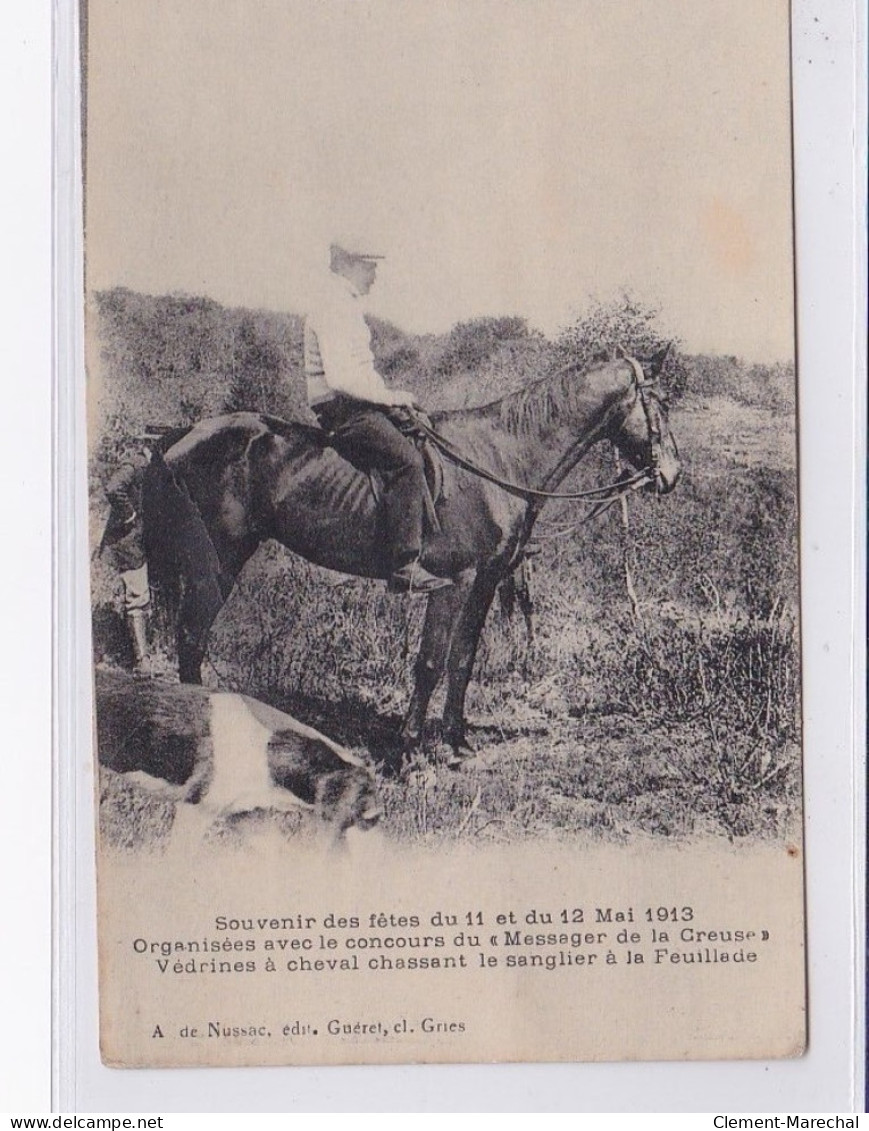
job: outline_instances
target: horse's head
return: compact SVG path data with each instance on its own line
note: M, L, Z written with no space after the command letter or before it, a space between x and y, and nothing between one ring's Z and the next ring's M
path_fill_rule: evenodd
M670 345L647 360L624 355L623 362L631 367L632 400L627 413L613 430L610 437L622 455L639 471L649 470L648 489L663 495L673 490L681 474L681 464L677 445L669 426L668 404L660 383L660 376Z

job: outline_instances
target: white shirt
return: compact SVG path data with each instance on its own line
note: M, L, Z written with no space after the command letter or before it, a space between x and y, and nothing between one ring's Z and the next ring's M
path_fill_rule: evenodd
M371 344L371 335L358 294L350 282L341 276L333 275L316 308L306 316L304 330L304 361L309 405L314 405L329 400L337 393L376 404L396 404L396 395L385 383L375 367Z

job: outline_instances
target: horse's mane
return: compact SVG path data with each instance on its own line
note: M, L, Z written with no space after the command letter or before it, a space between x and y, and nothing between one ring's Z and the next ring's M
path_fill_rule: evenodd
M604 366L607 362L600 362L587 366L573 362L550 373L528 385L499 399L474 408L435 413L435 417L441 420L465 418L495 419L504 430L517 437L548 430L575 412L580 393L585 383L577 379Z
M585 371L579 363L573 363L501 399L500 406L500 421L505 429L515 435L525 435L531 432L553 427L565 416L570 415L576 406L577 393L580 387L577 377Z

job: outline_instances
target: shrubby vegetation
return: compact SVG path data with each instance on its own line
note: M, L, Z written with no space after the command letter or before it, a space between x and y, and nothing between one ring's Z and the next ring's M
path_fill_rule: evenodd
M596 836L723 834L730 836L784 834L797 820L799 789L799 692L793 367L679 352L677 341L665 374L673 409L670 417L686 463L683 482L669 499L632 498L627 529L617 508L588 526L572 504L551 504L540 519L534 560L535 642L530 648L521 618L490 615L469 695L469 719L482 754L460 774L417 761L418 776L382 782L392 835L428 839L584 834ZM360 750L387 751L406 700L421 623L420 607L387 595L379 585L326 573L269 544L250 562L214 629L210 650L211 678L274 703ZM203 416L245 408L309 420L304 401L301 321L293 315L223 308L211 300L176 296L149 297L118 289L97 296L94 315L102 349L92 468L94 529L106 515L101 488L127 439L151 424L186 425ZM414 337L385 322L371 323L378 366L392 383L413 389L430 409L485 403L572 359L588 362L620 346L643 355L669 341L658 313L626 295L613 304L594 304L551 342L514 316L461 322L446 335ZM99 655L119 658L125 638L118 628L116 580L99 560L94 566L95 640ZM575 472L577 486L612 479L612 454L600 448ZM162 625L159 644L171 658L170 635ZM637 600L628 599L626 570Z

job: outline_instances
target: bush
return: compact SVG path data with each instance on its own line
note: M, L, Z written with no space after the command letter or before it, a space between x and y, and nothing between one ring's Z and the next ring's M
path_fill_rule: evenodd
M556 346L565 364L574 361L585 367L600 359L614 357L620 347L635 356L643 358L651 357L670 342L672 346L662 374L662 380L672 403L678 401L686 391L688 377L684 362L678 353L680 341L673 336L666 334L660 325L661 309L639 301L627 291L620 298L607 302L596 301L571 325L563 329L557 339Z
M456 324L447 336L435 365L435 372L442 376L449 376L458 372L474 370L488 360L500 344L516 340L523 340L529 337L529 330L525 320L517 317L486 317Z
M796 384L794 368L791 363L749 364L734 356L696 355L685 359L687 374L687 386L691 393L700 397L729 397L744 406L762 408L771 411L793 413L796 401Z
M703 720L709 725L710 733L742 733L745 737L780 744L797 741L799 680L798 639L793 619L784 613L772 621L741 617L734 620L664 616L632 622L620 617L581 659L583 672L594 671L598 703L609 709L623 711L661 723Z

